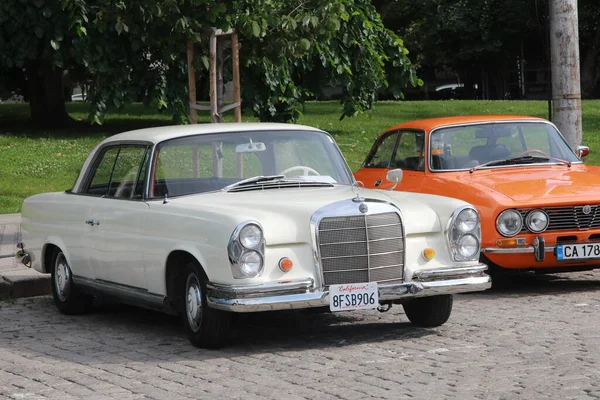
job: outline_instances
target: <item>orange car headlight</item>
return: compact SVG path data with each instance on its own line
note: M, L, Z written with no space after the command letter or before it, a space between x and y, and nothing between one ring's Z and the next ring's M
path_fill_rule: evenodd
M521 231L523 224L523 219L521 215L517 210L513 209L507 209L500 213L497 219L496 223L496 227L499 233L506 237L511 237L517 235Z
M545 211L538 209L530 211L527 215L526 220L526 225L529 230L534 233L538 233L542 232L546 230L549 224L549 216Z

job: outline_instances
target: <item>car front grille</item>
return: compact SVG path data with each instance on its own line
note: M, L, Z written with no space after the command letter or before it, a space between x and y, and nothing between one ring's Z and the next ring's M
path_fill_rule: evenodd
M587 230L596 228L600 228L600 205L588 205L586 206L574 206L552 207L540 208L548 214L549 218L549 225L546 231L573 230ZM527 215L532 209L519 209L524 221ZM525 223L522 232L526 232ZM590 211L585 214L584 211Z
M402 222L398 213L394 212L377 214L331 217L326 217L321 220L318 226L318 242L325 286L336 284L371 282L384 282L389 283L402 282L404 267L404 242Z

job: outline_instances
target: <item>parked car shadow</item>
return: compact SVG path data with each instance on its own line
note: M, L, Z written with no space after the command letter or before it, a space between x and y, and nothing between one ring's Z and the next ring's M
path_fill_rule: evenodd
M219 350L197 349L189 343L180 319L174 316L130 306L97 301L91 313L78 316L61 315L54 307L53 299L49 296L19 300L18 305L8 306L0 311L0 347L6 347L28 357L48 357L67 360L75 358L84 364L113 363L117 364L131 360L138 361L183 360L205 360L223 357L227 358L276 352L317 351L338 347L375 344L388 341L401 341L439 334L439 329L428 329L415 327L408 322L400 306L396 306L386 313L370 312L320 313L302 310L236 315L227 346Z
M421 337L438 334L436 330L416 327L408 321L401 306L395 305L388 314L375 311L358 312L331 313L327 310L301 310L238 314L234 314L228 345L223 351L231 353L254 353L269 352L274 349L291 351L361 344ZM98 329L113 325L122 326L127 324L129 329L152 329L153 326L160 331L165 329L179 338L187 341L183 327L178 317L124 305L107 303L96 306L91 316L101 325Z

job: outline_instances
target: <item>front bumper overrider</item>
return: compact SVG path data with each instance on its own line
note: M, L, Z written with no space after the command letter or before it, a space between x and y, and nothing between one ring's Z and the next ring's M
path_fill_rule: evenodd
M207 299L209 307L234 312L254 312L322 307L329 307L329 293L328 289L315 288L314 281L311 277L307 279L280 281L256 285L225 285L208 282L207 287ZM390 301L444 294L452 294L486 290L491 287L491 279L485 272L488 267L484 264L478 264L470 266L419 271L414 274L411 282L383 285L379 285L378 289L380 302Z

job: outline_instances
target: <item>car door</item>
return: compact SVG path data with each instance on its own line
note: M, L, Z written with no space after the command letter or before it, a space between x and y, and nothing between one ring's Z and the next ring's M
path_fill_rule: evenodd
M381 138L376 151L373 155L370 161L359 173L355 174L356 178L364 183L366 187L382 189L388 189L394 186L394 184L386 180L386 174L388 170L399 168L403 170L403 176L402 180L395 188L396 190L415 191L419 191L425 177L425 163L426 155L424 151L424 132L420 131L406 130L400 131L392 132Z
M407 130L399 131L395 149L392 158L392 165L396 165L403 170L403 174L402 181L396 186L395 190L418 192L423 184L425 177L425 165L427 157L424 139L425 135L423 131ZM394 185L386 181L386 185L382 184L383 188Z
M144 237L143 226L149 207L143 200L143 192L150 151L150 146L146 144L124 144L106 148L101 154L89 183L88 190L92 195L89 200L90 214L87 221L92 227L88 240L90 252L91 266L95 279L99 280L143 289L147 288L144 270Z

